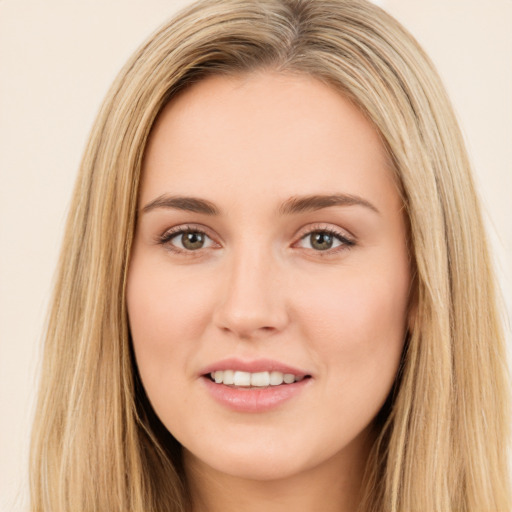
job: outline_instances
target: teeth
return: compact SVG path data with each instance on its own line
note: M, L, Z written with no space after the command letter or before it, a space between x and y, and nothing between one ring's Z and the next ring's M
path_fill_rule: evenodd
M265 387L270 385L270 379L269 372L257 372L259 373L255 373L251 374L251 386L261 387Z
M284 376L283 373L277 371L273 371L271 372L270 373L270 385L278 385L282 384L284 380Z
M225 384L234 384L234 373L236 373L232 370L226 370L221 373L223 373L223 377L222 382Z
M233 384L236 386L250 386L251 382L251 374L248 372L239 371L235 371L233 380Z
M228 370L216 371L210 374L211 378L218 384L232 385L242 387L260 387L277 386L284 383L289 384L303 380L305 376L296 376L292 374L275 371L267 372L269 371L251 373L242 371Z

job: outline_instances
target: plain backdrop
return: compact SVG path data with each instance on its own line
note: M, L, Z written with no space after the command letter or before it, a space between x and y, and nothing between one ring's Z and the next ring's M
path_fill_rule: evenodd
M83 147L103 96L123 63L148 35L188 1L179 0L0 0L0 512L25 511L28 502L27 481L27 458L42 333L67 208ZM417 38L435 62L455 105L474 165L479 192L483 202L501 285L510 319L512 299L512 32L512 0L383 0L378 3L401 21Z

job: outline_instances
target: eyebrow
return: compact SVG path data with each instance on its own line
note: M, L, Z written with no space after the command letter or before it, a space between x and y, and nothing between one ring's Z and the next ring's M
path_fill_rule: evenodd
M175 196L161 195L143 207L142 212L146 213L157 208L162 208L175 209L210 215L218 215L219 211L214 204L206 200L192 197Z
M321 195L299 196L292 197L284 202L278 211L283 215L313 211L334 206L362 206L369 209L375 213L380 214L379 210L370 202L358 196L349 194L335 194L331 195Z
M335 206L363 206L378 214L381 212L370 202L358 196L347 194L333 194L331 195L322 195L294 196L286 200L279 208L279 214L284 215L288 215L313 211ZM199 198L183 196L169 196L164 194L151 201L142 208L142 212L146 213L158 208L175 209L187 211L214 216L220 213L217 207L209 201Z

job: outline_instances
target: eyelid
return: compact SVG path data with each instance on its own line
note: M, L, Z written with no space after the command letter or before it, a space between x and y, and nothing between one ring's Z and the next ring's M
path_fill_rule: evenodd
M347 230L335 225L327 223L315 223L313 224L309 224L300 228L295 237L292 246L295 246L305 238L315 232L325 232L332 235L342 242L341 246L323 251L316 251L312 249L304 249L323 255L333 254L341 250L346 250L356 245L357 242L356 237L349 232Z
M181 224L167 229L160 235L156 236L156 243L165 246L170 251L181 254L192 255L190 256L196 255L204 250L208 249L217 248L222 245L217 241L219 237L212 234L211 230L199 224L192 224L188 223L186 224ZM211 247L207 247L195 250L196 251L183 249L173 245L169 242L175 237L186 232L195 232L203 234L211 240L215 246Z
M223 245L218 241L220 237L216 234L212 234L212 230L201 224L192 224L188 223L174 226L165 230L162 234L156 237L156 243L166 247L171 252L192 256L196 256L208 249L216 249ZM349 249L357 243L356 237L346 230L336 225L328 223L313 223L301 227L296 233L292 247L296 247L298 243L311 234L317 232L324 232L332 235L341 241L341 245L334 248L322 251L306 248L302 249L314 252L326 256L340 251ZM174 237L187 232L197 232L205 235L214 243L213 247L207 247L194 250L190 250L182 249L169 243Z
M346 229L340 227L334 224L328 223L323 223L318 223L308 224L300 228L295 236L297 240L301 239L305 236L313 232L321 231L330 232L350 242L355 244L357 240L355 236Z

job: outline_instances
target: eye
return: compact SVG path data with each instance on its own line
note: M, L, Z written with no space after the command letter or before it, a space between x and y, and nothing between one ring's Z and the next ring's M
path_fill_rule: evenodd
M191 252L215 246L215 242L203 231L196 228L177 228L179 229L167 231L160 239L161 245L166 245L173 250Z
M333 230L323 229L317 229L309 232L300 239L297 245L302 248L309 249L316 251L327 251L339 248L347 248L356 245L354 241Z

